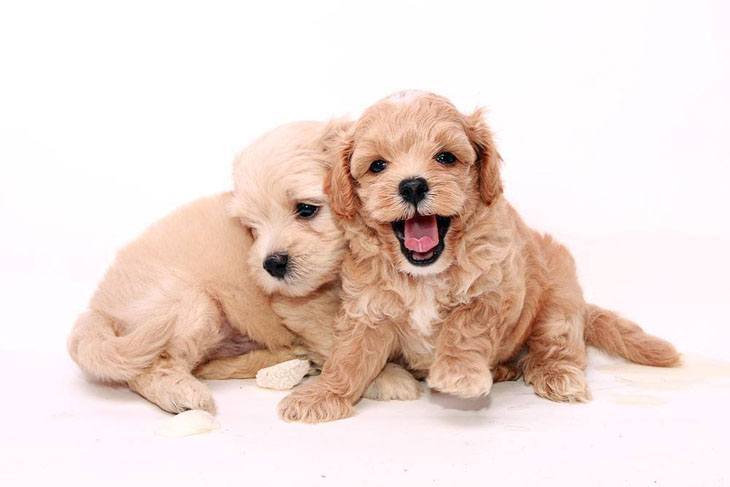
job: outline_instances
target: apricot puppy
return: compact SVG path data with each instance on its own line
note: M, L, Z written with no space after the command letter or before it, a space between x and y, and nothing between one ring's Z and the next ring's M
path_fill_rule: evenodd
M347 417L368 383L391 357L402 356L411 368L424 371L431 388L463 397L488 395L493 381L514 378L521 373L539 396L558 401L585 401L591 398L585 377L587 343L641 364L672 366L680 360L671 344L645 334L637 325L584 300L570 252L552 238L528 228L504 198L499 170L500 158L480 111L464 116L446 99L429 93L407 92L391 96L369 108L344 137L339 158L327 181L333 210L341 216L349 248L342 267L344 297L339 341L318 382L296 390L281 402L279 411L284 420L314 422Z

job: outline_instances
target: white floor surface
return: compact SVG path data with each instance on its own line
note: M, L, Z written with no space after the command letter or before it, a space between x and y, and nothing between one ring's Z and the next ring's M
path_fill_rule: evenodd
M557 404L537 397L522 381L497 384L488 398L468 402L433 393L413 402L360 402L355 417L322 425L287 424L276 417L275 406L285 393L257 388L254 381L210 381L218 405L220 429L205 434L180 438L162 438L154 432L169 416L126 389L88 383L65 355L45 356L16 352L0 353L0 366L4 372L4 425L1 438L8 447L0 461L0 485L189 485L295 485L299 486L478 485L678 485L730 485L728 438L729 434L730 364L694 356L685 357L686 366L671 371L624 364L593 352L588 373L594 398L588 405Z

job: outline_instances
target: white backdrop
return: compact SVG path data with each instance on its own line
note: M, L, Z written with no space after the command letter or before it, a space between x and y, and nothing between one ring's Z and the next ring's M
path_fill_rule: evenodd
M368 2L54 2L3 2L0 8L0 288L3 322L0 326L0 349L62 350L75 315L81 311L116 249L169 210L198 196L228 188L232 155L259 133L283 122L355 114L372 102L398 89L420 88L448 95L463 111L485 104L505 162L504 177L508 196L532 226L554 233L574 251L588 298L620 310L658 334L672 339L682 350L727 357L729 248L730 170L730 8L727 2Z
M481 485L508 481L515 485L640 485L726 485L730 364L707 361L702 355L730 361L728 308L730 229L730 1L528 2L520 1L204 2L3 0L0 6L0 368L4 371L0 417L7 418L0 442L0 485L153 485L361 485ZM261 132L283 122L353 114L389 93L411 87L448 95L463 111L486 105L503 156L506 194L531 225L553 233L573 250L588 299L623 312L688 354L688 367L658 372L591 355L588 377L595 400L585 405L561 405L537 398L524 382L498 383L486 399L470 402L427 392L415 402L361 401L352 419L316 426L287 424L276 418L275 405L285 392L261 390L249 381L211 381L222 429L209 434L175 440L154 436L154 427L167 415L128 391L88 383L65 354L65 337L118 248L171 209L196 197L230 188L230 165L235 153Z

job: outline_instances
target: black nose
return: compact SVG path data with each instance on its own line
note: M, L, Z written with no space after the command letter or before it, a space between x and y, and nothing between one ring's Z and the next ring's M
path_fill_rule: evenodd
M276 278L281 279L287 274L288 254L284 253L276 253L270 255L264 260L263 267L270 275Z
M399 185L399 192L403 199L407 202L417 205L420 201L424 199L429 189L427 182L424 178L419 177L402 180Z

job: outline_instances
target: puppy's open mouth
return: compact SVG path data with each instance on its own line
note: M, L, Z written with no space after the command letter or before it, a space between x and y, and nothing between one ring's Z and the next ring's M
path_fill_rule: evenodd
M437 215L416 215L410 219L391 222L394 233L400 244L401 252L411 264L418 266L427 266L437 261L444 249L444 240L450 224L450 218Z

